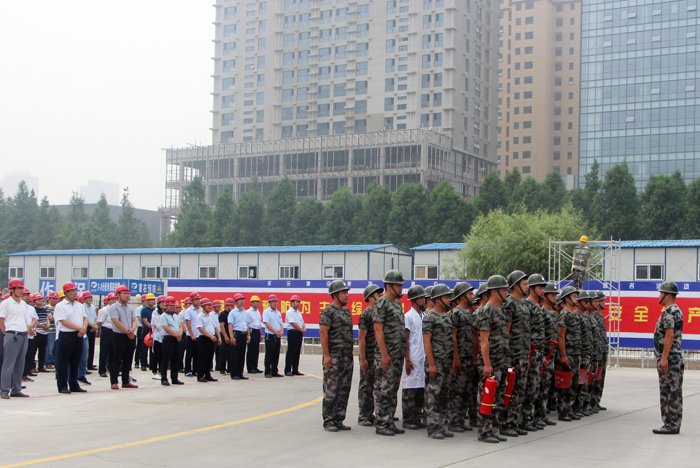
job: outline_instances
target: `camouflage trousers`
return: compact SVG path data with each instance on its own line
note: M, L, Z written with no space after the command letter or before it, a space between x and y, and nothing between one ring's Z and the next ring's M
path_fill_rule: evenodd
M683 405L682 384L683 386L684 365L683 361L675 363L669 362L669 369L667 373L663 372L660 365L660 361L657 361L657 368L659 379L661 416L665 428L673 430L680 430L682 419Z
M368 362L368 367L366 372L362 371L360 366L360 376L358 392L358 403L359 409L358 422L367 421L374 422L374 398L373 394L375 377L374 362L371 358Z
M539 387L539 396L536 400L535 407L535 420L538 421L542 420L547 417L550 407L550 399L553 393L553 385L555 365L555 351L552 355L541 377ZM540 373L543 371L540 367Z
M606 374L608 359L608 354L604 352L603 357L601 362L602 368L601 376L599 380L595 384L592 390L592 405L599 405L601 401L603 392Z
M515 383L509 406L507 408L507 414L505 424L508 427L514 427L519 425L523 407L527 385L528 359L529 358L513 359L513 368L516 373Z
M404 388L402 391L402 414L404 422L416 424L425 422L425 388L412 388L408 389Z
M338 425L342 424L346 416L346 411L351 389L353 371L354 363L352 355L348 356L331 356L332 361L330 370L326 370L322 358L323 374L323 389L322 414L324 427L331 425Z
M540 375L543 367L544 357L543 351L539 347L532 353L532 359L530 363L526 378L526 386L522 411L522 421L524 425L527 422L531 422L535 420L535 404L538 399L540 388Z
M588 396L584 403L584 407L590 408L596 405L595 398L595 393L600 381L595 381L595 377L601 362L599 359L592 359L589 367L589 371L592 376L591 382L588 386Z
M585 274L585 270L574 269L572 272L572 278L574 289L575 287L578 291L579 290L583 289Z
M578 385L580 366L580 356L575 356L569 355L568 359L572 374L573 374L569 388L558 388L558 413L560 417L565 417L572 413L572 405L578 392Z
M507 373L507 368L499 368L493 370L493 377L498 381L495 397L493 411L491 415L484 415L479 411L477 414L478 433L479 437L485 436L491 434L495 435L499 434L499 428L505 417L504 398ZM485 383L487 378L483 376L483 368L479 368L480 379L477 393L478 397L477 404L480 409Z
M427 384L425 389L426 399L425 405L428 436L442 432L448 421L448 405L450 401L451 393L450 385L452 380L452 368L453 360L451 355L449 358L441 361L436 359L437 372L435 377L431 377L428 371L426 374Z
M590 356L581 356L581 361L579 373L579 379L584 373L586 376L583 383L578 385L578 390L572 403L572 408L574 412L579 413L586 408L589 396L588 389L588 373L590 369L591 360Z
M377 428L391 428L394 424L393 419L396 411L398 394L402 375L403 365L403 359L393 359L393 363L389 365L386 371L382 370L381 358L377 358L375 363L374 400L376 419L376 424Z
M465 427L465 420L468 415L470 420L476 420L476 381L475 377L476 371L471 361L463 357L460 357L462 364L460 371L456 373L452 373L452 378L450 384L450 397L448 407L448 424L452 426L458 426Z

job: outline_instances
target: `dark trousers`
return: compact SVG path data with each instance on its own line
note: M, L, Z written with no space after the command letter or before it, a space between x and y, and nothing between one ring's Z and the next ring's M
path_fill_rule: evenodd
M78 336L78 332L68 332L60 331L58 341L60 351L56 377L58 390L70 389L72 391L80 388L77 380L79 363L82 351L83 342L83 338ZM67 374L70 367L70 376Z
M110 361L109 359L112 342L113 330L108 328L102 327L100 334L100 348L99 357L98 374L105 374L108 369Z
M46 365L46 352L48 341L48 334L37 334L35 338L38 354L38 369L44 368Z
M185 353L187 345L187 338L185 334L183 332L182 338L178 343L178 360L179 368L180 370L184 369L184 361Z
M140 340L142 327L138 327L137 330L136 337L135 352L133 357L135 366L138 368L141 366L140 361L142 340L141 339Z
M150 329L143 327L138 329L138 342L140 346L139 353L139 361L141 367L149 367L148 361L149 347L145 345L144 340L145 336L150 332Z
M162 355L162 343L154 340L151 348L150 355L150 369L154 374L158 372L161 361Z
M162 344L160 361L161 377L161 381L168 381L167 372L168 366L170 366L170 371L171 381L175 381L178 380L178 372L181 361L179 357L179 343L176 338L170 335L165 335Z
M274 374L278 373L278 366L281 343L281 340L273 334L269 333L265 335L265 344L266 348L265 353L265 374Z
M37 342L36 336L32 339L28 339L28 345L27 352L25 356L25 364L24 366L23 377L27 377L30 372L30 370L34 368L35 364L35 360L37 349Z
M210 339L203 335L197 339L197 375L198 379L211 378L211 369L214 347L214 342Z
M111 357L110 372L110 378L111 384L117 384L120 371L121 373L122 385L129 384L131 364L135 348L134 340L130 339L126 334L120 333L113 333L112 338L112 347L110 353ZM60 352L63 353L63 348Z
M285 362L285 374L289 372L298 373L300 354L303 341L303 333L297 330L288 330L287 335L287 343L288 343Z
M95 343L96 331L91 331L89 327L87 333L88 345L87 370L94 367Z
M196 367L198 362L197 358L198 346L198 340L195 340L188 336L186 338L186 348L184 370L186 374L194 371L196 374Z
M236 345L230 344L229 365L229 369L232 377L237 376L242 376L244 368L247 343L247 332L233 331Z
M259 350L261 338L261 329L251 329L250 342L247 347L247 365L248 373L257 370L258 366L259 358Z
M222 336L222 343L217 349L216 370L221 372L226 373L228 366L228 361L230 357L231 350L231 346L225 342L224 338Z

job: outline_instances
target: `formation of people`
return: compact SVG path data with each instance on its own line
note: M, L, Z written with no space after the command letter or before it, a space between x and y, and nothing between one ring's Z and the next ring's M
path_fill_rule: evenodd
M218 381L212 375L212 369L235 380L247 380L244 370L249 374L263 373L266 378L303 375L299 370L300 354L307 328L300 310L301 298L297 295L292 296L284 321L275 295L269 295L267 310L260 311L261 298L252 295L250 309L244 309L245 297L239 293L224 301L205 299L194 291L185 301L185 308L172 296L156 296L152 293L141 295L141 305L133 310L130 288L122 285L105 297L102 308L95 310L92 292L79 293L73 282L64 283L61 293L52 292L45 298L39 293L31 294L20 279L12 279L0 306L0 394L3 399L29 397L23 390L40 373L55 373L58 392L64 394L87 392L83 387L91 384L86 377L96 371L100 377L110 379L111 390L138 388L133 373L134 367L151 372L153 380L160 380L163 386L185 384L179 377L181 372L204 383ZM287 334L287 348L284 376L278 369L281 342L285 329ZM263 336L265 344L264 371L258 368L261 341ZM100 333L98 366L94 365L96 336Z
M363 291L367 307L360 316L358 337L360 376L358 396L360 426L375 427L376 434L390 436L424 428L431 439L443 439L476 429L479 441L490 443L506 442L508 437L520 437L558 424L549 417L554 412L558 421L569 423L606 410L600 403L603 395L608 357L608 343L604 313L606 295L601 291L587 291L568 286L561 289L538 274L528 275L518 269L506 277L494 275L476 289L467 282L457 283L453 290L443 283L425 288L416 284L405 292L412 308L404 314L401 303L404 281L402 272L391 270L384 275L384 288L371 284ZM326 431L337 432L352 429L344 424L354 368L352 317L347 307L350 289L343 280L335 280L328 286L332 302L322 311L319 324L323 354L323 426ZM683 363L681 349L683 316L675 301L678 291L676 284L670 281L661 284L659 301L664 308L658 322L654 340L658 366L663 426L654 434L678 434L681 425ZM398 393L401 385L402 428L397 427Z

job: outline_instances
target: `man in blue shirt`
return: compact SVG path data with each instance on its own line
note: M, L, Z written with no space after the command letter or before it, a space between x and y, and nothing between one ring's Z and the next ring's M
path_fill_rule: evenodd
M287 330L287 339L288 345L285 363L285 376L302 376L298 369L301 349L303 345L303 338L306 332L306 328L301 311L299 309L301 302L301 298L297 295L291 296L291 306L285 314L285 327Z
M248 325L249 319L248 313L244 308L245 299L242 293L237 293L233 298L236 305L228 314L228 327L230 342L229 368L232 380L246 380L249 378L242 375L245 363L245 359L246 347L250 340L250 333Z
M265 342L266 349L265 352L265 378L278 377L283 377L278 370L279 355L283 333L282 325L283 325L281 312L277 310L278 298L274 295L270 295L268 298L269 307L263 312L263 323L266 327Z

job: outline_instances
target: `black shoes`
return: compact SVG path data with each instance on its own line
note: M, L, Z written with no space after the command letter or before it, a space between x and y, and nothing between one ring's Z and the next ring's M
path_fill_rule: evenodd
M73 389L72 389L71 388L70 392L75 393L85 393L88 391L79 387Z
M71 391L68 389L62 389L58 391L60 392L58 393L65 394L71 394Z
M291 373L295 376L302 376L306 375L297 371Z
M666 435L675 435L680 433L679 429L671 429L664 426L659 429L654 429L651 431L655 434Z
M162 380L161 383L162 386L169 386L171 385L169 381L165 380Z
M291 376L295 375L291 372L285 372L285 374L284 375L289 377L293 377Z
M264 377L266 378L270 378L273 376L270 374L265 374ZM333 432L335 431L330 431ZM335 427L334 425L333 427ZM326 430L328 430L327 428ZM337 428L336 429L337 431Z
M101 373L100 372L99 377L103 378L107 378L108 377L106 373Z
M175 380L171 383L174 385L184 385L184 382L183 382L179 380Z
M206 377L206 381L211 382L217 382L218 380L212 377Z
M82 378L78 378L77 380L82 383L86 385L91 385L91 383L84 377Z
M273 375L272 373L272 377L284 377L284 376L278 373L274 373Z
M236 375L232 375L231 378L233 380L241 380L240 376Z
M389 429L393 431L396 434L403 434L405 433L405 429L401 429L394 425L391 425Z
M13 398L21 397L22 398L27 398L30 396L22 392L18 392L16 393L12 393L9 395Z
M198 377L197 382L203 383L207 383L209 381L205 378L199 378Z
M393 436L395 435L394 431L388 428L376 428L375 433L379 435L388 436Z
M351 430L351 427L347 426L346 426L341 423L342 424L336 424L336 428L340 431L347 431Z

